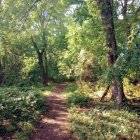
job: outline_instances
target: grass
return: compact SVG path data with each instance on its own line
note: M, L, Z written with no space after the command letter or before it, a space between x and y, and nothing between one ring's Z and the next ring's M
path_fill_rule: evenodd
M111 102L106 102L102 103L98 102L99 97L100 99L99 93L102 94L101 91L93 91L88 85L84 85L79 87L76 85L70 84L65 88L64 95L67 97L69 108L71 124L72 140L111 140L132 139L139 140L140 136L139 131L140 133L140 121L138 113L133 109L126 107L120 110L116 109L115 103ZM47 111L48 107L44 101L44 96L48 96L53 92L51 92L54 88L54 86L46 87L24 87L20 88L14 87L7 88L7 87L0 88L0 140L2 135L4 137L12 134L12 139L19 140L27 140L33 129L37 121L43 113ZM132 89L133 85L124 89L127 90L127 98L130 93L134 93L135 97L139 97L139 85ZM133 97L129 97L130 100Z
M68 97L71 93L75 92L78 88L79 87L75 84L70 84L66 86L63 92L63 96Z
M79 87L75 84L76 85L71 84L73 85L69 85L65 88L65 92L69 93L67 92L73 92L77 90L78 88Z
M79 105L81 107L87 106L91 100L91 99L88 95L81 93L75 93L77 92L73 93L69 95L67 100L68 104L68 106Z
M115 140L130 139L139 140L140 138L140 122L139 113L136 109L134 106L134 108L130 108L130 106L126 106L120 110L116 108L116 103L114 102L105 102L103 103L99 102L100 96L101 96L103 92L96 90L98 91L92 91L90 87L89 88L87 84L82 87L78 87L76 91L72 92L69 92L67 98L69 105L70 103L69 108L71 125L72 139L75 140ZM127 84L127 87L125 87L125 91L126 95L129 99L134 98L139 98L139 85L136 86L130 85L130 88ZM129 97L130 91L134 96ZM86 100L87 96L91 100ZM87 104L92 103L91 106Z
M70 85L66 87L65 90L65 94L67 98L67 103L69 107L75 105L77 105L81 107L87 106L91 100L90 96L85 91L86 88L85 87L81 88L80 88L76 85Z
M16 87L12 87L6 88L8 87L2 87L4 88L0 88L0 136L4 137L10 134L12 134L12 138L16 140L27 140L34 127L35 124L39 118L40 117L48 110L48 107L45 100L44 102L44 100L43 96L50 95L51 93L52 87L46 87L48 88L42 87L37 88L35 87L24 87L20 88Z
M72 126L71 130L73 134L73 139L76 140L100 140L114 140L118 139L119 140L124 138L125 139L132 139L139 140L140 138L140 121L139 117L134 111L130 112L129 110L125 109L119 110L115 109L115 106L113 109L114 104L106 103L107 104L96 103L96 105L94 108L90 108L90 110L85 112L80 110L82 109L75 107L70 108L69 111L71 115L70 119L72 124L71 126Z

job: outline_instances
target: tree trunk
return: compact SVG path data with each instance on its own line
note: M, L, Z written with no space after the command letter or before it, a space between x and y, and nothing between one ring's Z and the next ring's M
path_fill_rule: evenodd
M107 95L107 94L109 90L110 86L109 84L106 88L106 89L103 94L100 100L101 103Z
M44 53L43 52L39 52L38 55L38 62L40 69L41 80L43 85L45 86L48 85L48 77L43 63L43 55Z
M120 82L118 86L118 104L121 108L125 102L125 96L123 87L123 83Z
M115 62L117 58L117 45L115 36L115 32L113 16L113 1L111 0L97 0L97 3L101 11L101 16L103 23L106 34L106 41L109 52L108 50L108 64L111 68ZM118 96L120 100L118 101L122 102L123 100L124 99L120 99L126 97L124 96L123 87L122 89L123 85L122 83L121 87L118 87L118 82L116 78L117 77L113 77L112 82L112 97L114 100Z
M127 14L128 4L128 0L124 0L124 2L122 4L122 14L124 23L125 27L124 25L126 37L126 41L129 41L127 40L130 34L130 27L131 29L130 24L128 20Z
M33 45L37 53L38 57L38 62L40 70L41 81L44 86L47 86L48 84L48 78L47 69L44 67L47 65L44 66L44 60L43 62L44 59L43 58L45 54L45 49L44 47L41 51L39 50L37 45L32 36L31 39L33 43ZM46 64L46 61L45 63Z
M112 80L112 93L111 100L116 100L118 95L118 88L117 81L114 77Z

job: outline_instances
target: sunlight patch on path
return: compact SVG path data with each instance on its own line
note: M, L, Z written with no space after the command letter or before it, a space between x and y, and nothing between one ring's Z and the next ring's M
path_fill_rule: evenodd
M66 99L61 93L62 93L64 89L64 85L60 85L56 87L56 89L52 92L44 92L43 94L47 96L47 102L49 107L49 111L40 122L39 126L37 127L31 135L29 140L70 140L70 134L69 130L70 126L69 118L69 114L67 110Z

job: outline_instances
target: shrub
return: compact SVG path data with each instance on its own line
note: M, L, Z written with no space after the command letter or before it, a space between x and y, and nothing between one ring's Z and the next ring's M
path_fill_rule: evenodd
M79 105L81 107L87 106L89 102L91 99L89 96L83 93L79 93L75 92L71 94L68 96L68 105L70 106L75 105Z
M112 140L129 139L133 139L138 140L140 139L140 132L139 134L140 129L139 120L139 116L134 112L133 111L131 112L126 109L126 110L109 109L105 104L101 105L100 104L91 109L87 112L81 112L81 109L74 107L72 107L69 111L71 115L70 119L72 124L71 127L72 134L72 139L81 140L109 140L107 139Z
M39 117L46 111L47 107L40 93L41 90L37 89L32 89L28 88L22 89L24 88L16 88L10 87L12 88L1 88L0 91L0 135L4 135L7 133L12 132L14 133L20 131L22 132L23 131L25 132L27 130L23 130L25 124L28 122L28 124L34 124L38 118Z
M77 90L78 86L76 85L70 85L66 87L65 90L67 92L73 92Z

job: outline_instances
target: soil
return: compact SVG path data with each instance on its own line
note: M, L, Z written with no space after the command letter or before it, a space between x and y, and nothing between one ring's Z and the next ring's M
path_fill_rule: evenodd
M49 111L42 119L37 127L32 133L29 139L30 140L71 140L70 135L69 129L70 127L70 123L68 118L69 114L67 110L66 100L64 96L61 94L66 86L66 84L58 84L60 85L56 85L56 88L52 94L48 98L47 96L47 101L49 105Z

